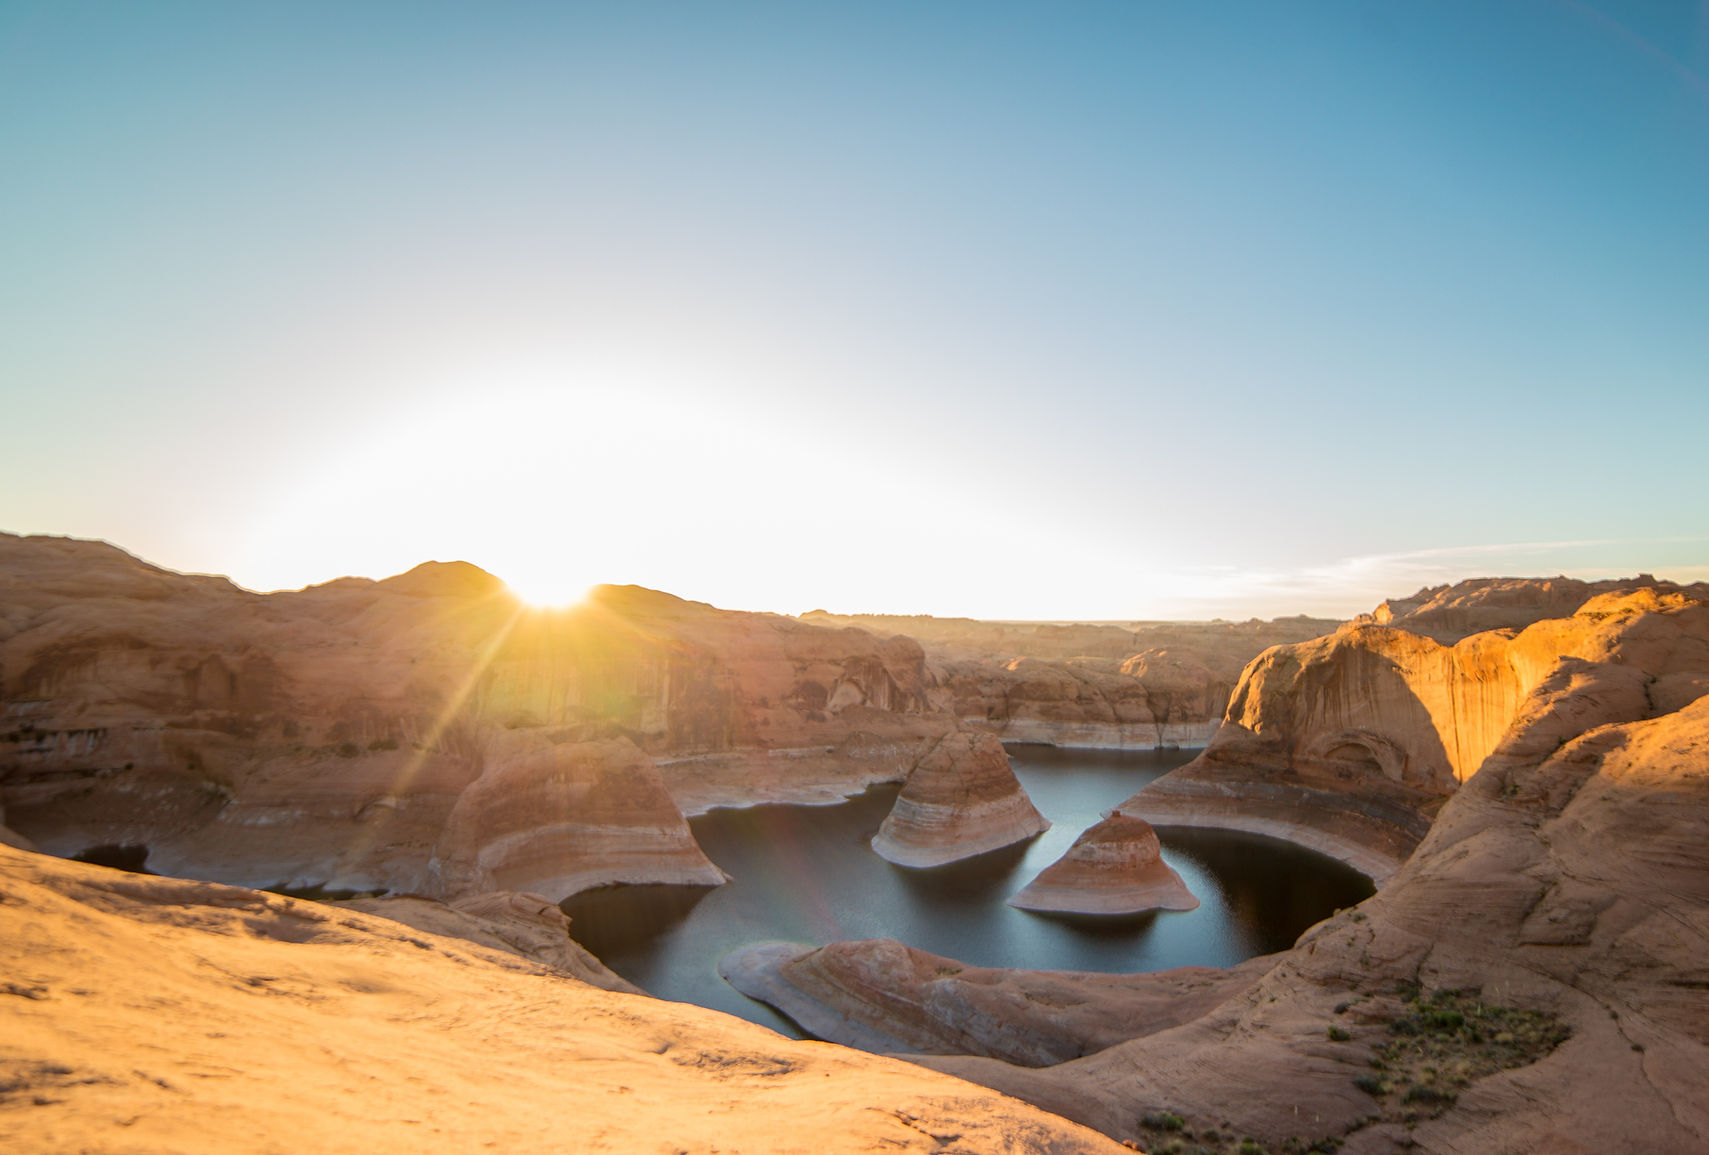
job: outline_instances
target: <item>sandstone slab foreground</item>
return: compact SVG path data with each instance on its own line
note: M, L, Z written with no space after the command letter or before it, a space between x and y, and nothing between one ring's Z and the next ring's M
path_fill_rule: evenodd
M796 1042L719 1013L594 988L551 968L361 913L223 885L138 876L0 847L0 1149L25 1155L68 1152L608 1152L970 1152L1102 1155L1123 1150L1104 1136L983 1088L904 1064L825 1044Z

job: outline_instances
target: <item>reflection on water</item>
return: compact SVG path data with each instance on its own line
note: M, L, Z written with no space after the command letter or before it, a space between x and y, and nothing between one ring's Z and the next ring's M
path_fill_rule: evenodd
M990 901L1003 902L1027 881L1020 877L1020 869L1028 857L1035 838L955 862L928 868L894 867L896 880L909 891L916 903L952 908Z
M842 939L888 937L974 965L1115 972L1154 970L1189 964L1224 966L1289 946L1306 927L1372 892L1367 879L1335 861L1284 842L1233 832L1160 827L1164 856L1202 901L1199 910L1110 919L1043 916L1009 908L1005 901L1066 850L1079 833L1145 783L1189 759L1195 751L1113 752L1017 747L1010 752L1017 775L1053 828L1027 844L925 871L896 867L868 847L900 787L878 786L840 806L772 806L716 811L690 821L699 844L734 880L721 888L615 887L576 896L564 904L577 938L615 971L656 995L722 1010L798 1035L787 1021L735 992L715 972L719 957L738 946L767 938L822 944Z

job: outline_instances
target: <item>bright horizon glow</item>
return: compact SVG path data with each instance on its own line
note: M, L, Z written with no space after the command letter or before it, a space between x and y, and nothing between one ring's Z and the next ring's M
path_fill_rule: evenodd
M1292 572L1237 572L1232 568L1151 575L1146 603L1158 612L1138 614L1029 615L970 611L981 603L975 596L964 606L932 609L829 604L768 606L724 601L681 589L651 587L689 600L709 601L719 608L800 615L816 608L847 615L872 614L899 616L971 617L991 621L1063 621L1098 622L1272 618L1301 615L1346 619L1371 610L1382 601L1471 579L1493 577L1551 578L1561 576L1589 582L1637 577L1640 573L1681 584L1709 581L1709 566L1620 566L1565 564L1603 548L1631 556L1657 556L1653 551L1704 544L1686 540L1645 543L1636 541L1516 543L1423 551L1384 557L1349 558ZM490 570L527 609L550 612L579 608L599 585L623 583L565 581L549 571L537 585ZM281 592L353 575L378 580L395 575L383 569L361 574L328 571L316 580L283 586L237 582L256 592ZM1508 561L1529 558L1504 569L1480 566L1479 559ZM480 562L473 557L423 559Z
M595 5L104 5L15 0L0 9L0 408L13 435L0 459L0 528L106 539L156 564L271 590L461 558L553 603L595 583L634 584L729 608L1061 620L1349 615L1422 587L1480 575L1709 578L1709 145L1709 7L1600 0L1552 3L1313 6L1086 3Z
M532 609L554 611L574 608L586 600L593 586L573 580L563 581L550 573L540 578L525 578L520 581L514 578L503 579L508 590L526 606Z

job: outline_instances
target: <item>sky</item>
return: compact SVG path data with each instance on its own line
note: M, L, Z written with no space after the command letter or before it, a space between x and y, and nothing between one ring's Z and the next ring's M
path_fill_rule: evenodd
M0 3L0 530L107 539L156 564L269 590L464 558L544 601L571 599L593 582L635 583L731 608L1101 620L1354 613L1426 585L1491 574L1709 578L1709 3L1493 1L1319 4L1112 2L608 3Z

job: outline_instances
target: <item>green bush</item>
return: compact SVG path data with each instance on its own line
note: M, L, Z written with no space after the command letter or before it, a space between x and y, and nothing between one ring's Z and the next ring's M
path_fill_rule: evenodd
M1452 1104L1458 1098L1456 1093L1425 1084L1415 1084L1410 1086L1403 1097L1403 1101L1409 1103L1416 1102L1430 1104Z
M1553 1014L1484 1003L1475 991L1442 990L1425 999L1418 988L1408 983L1397 992L1404 1001L1403 1011L1387 1025L1390 1039L1384 1046L1373 1046L1372 1073L1353 1080L1358 1088L1379 1099L1397 1090L1400 1098L1385 1101L1383 1119L1410 1125L1448 1110L1457 1100L1459 1090L1496 1071L1525 1066L1547 1055L1571 1033Z

